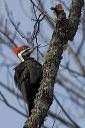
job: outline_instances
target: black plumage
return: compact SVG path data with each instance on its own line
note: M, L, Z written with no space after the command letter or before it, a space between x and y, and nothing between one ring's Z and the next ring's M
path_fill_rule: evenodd
M42 76L42 65L33 58L28 58L28 59L23 62L22 62L16 67L15 68L14 80L17 87L18 87L22 94L24 99L29 106L29 116L31 113L31 109L33 109L34 105L35 94L38 92L38 89L40 85L40 83Z

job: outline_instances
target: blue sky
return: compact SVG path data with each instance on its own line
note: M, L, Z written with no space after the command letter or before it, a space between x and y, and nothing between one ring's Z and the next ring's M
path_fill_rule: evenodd
M9 108L2 102L0 102L0 127L5 128L5 127L10 128L22 128L24 123L26 120L26 118L20 115ZM26 34L28 32L32 32L33 28L33 24L31 20L31 13L29 16L29 12L27 15L30 17L25 16L21 8L20 4L20 0L6 0L9 8L13 13L14 20L17 22L20 21L20 27L22 31ZM19 104L18 104L16 99L14 97L7 93L6 92L3 88L0 88L1 89L4 94L5 92L6 98L11 102L9 103L19 108L23 111L19 106ZM48 42L50 38L52 33L52 28L51 30L49 26L47 26L47 23L45 23L45 24L47 28L45 32L45 33L48 38ZM0 4L1 9L0 10L2 14L5 18L7 18L4 6L3 0L0 0L0 2L1 6ZM10 57L14 59L15 60L17 61L15 62L19 62L19 61L15 55L10 50L6 48L6 51ZM28 13L30 10L30 4L29 0L24 0L23 5L24 3L24 6ZM0 80L5 81L6 85L7 84L7 80L5 79L6 75L6 69L4 69L3 74L4 75L0 74ZM47 11L48 9L49 11L50 16L52 14L50 10L50 7L55 4L56 0L53 2L49 2L51 3L47 6L46 7ZM84 121L78 120L81 122L82 128L85 128L84 123L85 121L85 119L81 119L83 120L84 120ZM61 93L61 88L55 87L57 91L57 88ZM15 67L11 67L10 69L14 74L13 68ZM62 93L65 93L66 95L67 96L66 92L64 91L66 90L62 90ZM11 24L10 29L13 30L13 26ZM67 3L68 6L70 0L68 0ZM14 84L12 80L11 82L13 85L14 87ZM58 108L57 112L58 112L61 110ZM67 50L64 54L64 55L67 54ZM70 101L69 103L68 101L69 106L71 105ZM67 56L63 58L65 59L69 57L67 57ZM18 44L21 42L15 42ZM74 63L72 61L72 64L75 65ZM65 60L62 60L63 64L64 63L63 61ZM23 40L24 42L27 40ZM76 67L74 66L74 67L75 70ZM54 103L55 105L56 107L56 103ZM41 38L40 41L42 42ZM55 106L54 109L55 111ZM48 33L49 31L49 35ZM78 37L77 39L79 39ZM64 100L63 101L64 103ZM48 123L49 125L49 122Z
M19 114L18 114L14 111L9 108L2 102L0 102L0 127L4 128L8 127L6 128L22 128L24 123L26 120L26 118L22 116ZM20 21L21 23L21 28L23 31L24 32L28 31L29 30L30 32L30 28L29 26L31 26L31 21L28 19L26 17L22 12L21 7L20 9L19 1L17 0L13 1L15 0L7 0L7 5L8 3L9 8L13 13L15 21ZM7 99L10 100L10 104L15 106L19 108L19 104L18 106L16 99L5 91L5 90L1 88L0 87L0 91L2 89L2 91L6 96ZM2 14L7 19L5 10L3 0L0 0L0 8L1 8L0 10ZM0 74L0 80L2 80L2 81L5 81L5 73L7 71L3 71L3 75L2 77L2 74ZM8 50L9 55L13 54L11 52L11 51ZM27 28L26 24L27 24L29 23L29 25ZM3 77L4 75L4 79L3 80L2 79ZM7 83L6 81L5 83ZM29 4L28 5L29 7ZM17 61L17 58L16 59ZM12 71L12 68L11 69Z

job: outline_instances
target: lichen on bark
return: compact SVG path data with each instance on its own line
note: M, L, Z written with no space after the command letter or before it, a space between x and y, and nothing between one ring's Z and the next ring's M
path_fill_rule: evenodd
M36 96L34 110L33 108L32 113L28 120L26 122L24 128L37 128L42 126L44 120L47 115L47 113L52 103L53 99L53 91L55 80L59 67L62 57L63 49L63 45L65 44L74 37L76 32L78 28L79 20L81 13L81 9L83 5L83 0L73 0L72 3L71 8L69 14L68 20L66 19L66 15L64 11L60 6L60 8L56 8L58 7L57 5L55 9L60 9L55 12L61 11L57 16L56 26L51 39L48 50L47 51L45 58L45 62L43 66L43 74L42 79L39 90L37 91L39 91ZM76 8L77 6L78 10L74 9L75 6ZM75 20L75 18L77 20L77 24ZM75 12L77 13L74 13Z

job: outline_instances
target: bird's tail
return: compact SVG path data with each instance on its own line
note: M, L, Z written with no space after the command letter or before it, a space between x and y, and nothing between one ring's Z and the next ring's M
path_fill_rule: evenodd
M29 107L28 105L29 109L29 117L31 115L31 111L34 107L34 99L31 99L29 102Z

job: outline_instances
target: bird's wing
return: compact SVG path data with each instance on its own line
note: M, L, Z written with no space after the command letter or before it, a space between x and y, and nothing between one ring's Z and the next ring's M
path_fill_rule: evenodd
M30 101L29 100L29 93L30 79L30 75L29 70L27 70L26 64L23 62L19 64L15 69L14 80L17 87L18 87L22 94L26 102Z
M36 84L34 83L40 82L40 81L42 77L42 65L38 62L32 58L30 60L26 61L28 70L29 70L30 74L30 83L32 84ZM28 65L29 65L29 66L28 67Z

